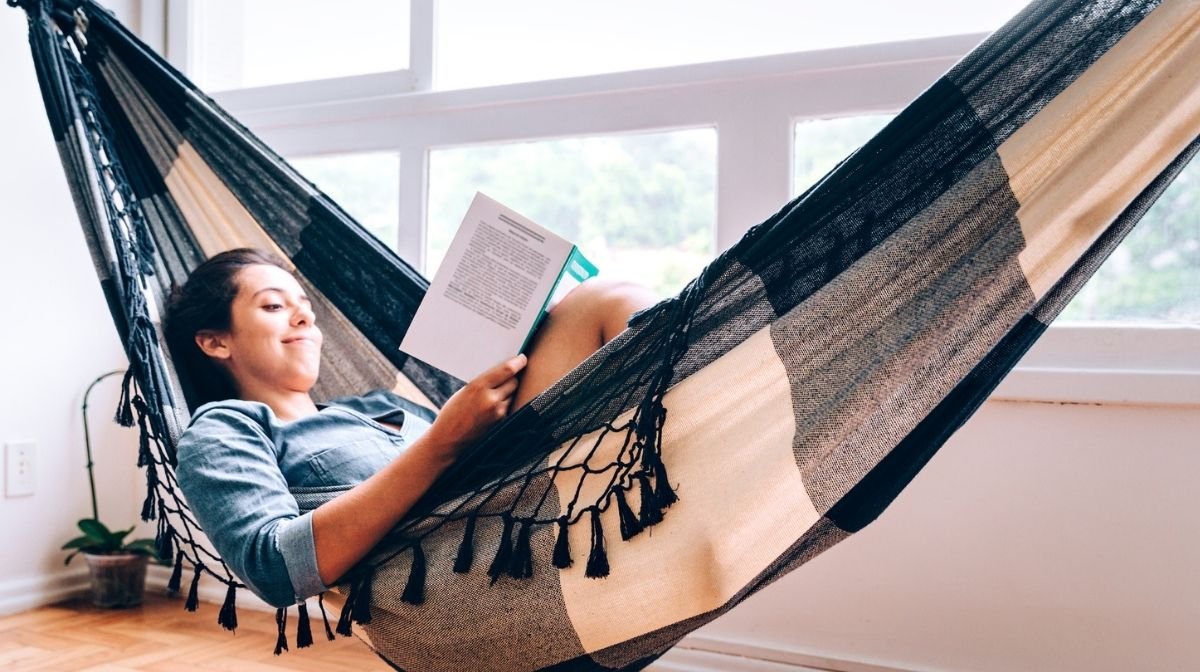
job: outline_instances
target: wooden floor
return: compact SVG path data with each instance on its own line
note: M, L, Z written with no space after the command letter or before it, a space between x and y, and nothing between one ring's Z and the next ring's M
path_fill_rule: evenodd
M185 612L182 600L147 594L142 607L119 610L98 609L81 599L0 618L0 670L87 670L92 672L213 670L244 672L294 670L328 671L341 670L391 670L357 638L338 637L334 643L326 640L318 613L312 622L315 644L299 651L295 647L295 611L290 612L288 628L290 650L277 657L273 653L277 633L273 613L239 609L237 633L227 632L215 623L219 605L202 604L196 613Z

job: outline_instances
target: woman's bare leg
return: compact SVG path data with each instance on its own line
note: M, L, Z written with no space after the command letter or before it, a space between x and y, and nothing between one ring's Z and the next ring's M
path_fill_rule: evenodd
M637 284L593 278L576 287L549 311L527 350L528 362L521 375L520 383L514 398L512 409L518 409L625 329L628 318L632 313L658 302L659 298L647 288Z

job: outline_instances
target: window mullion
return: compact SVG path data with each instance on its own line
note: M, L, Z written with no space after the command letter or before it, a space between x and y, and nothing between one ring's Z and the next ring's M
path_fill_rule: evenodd
M428 147L424 145L405 145L400 148L399 195L399 228L398 239L395 243L398 255L419 271L428 275L426 263L428 168Z
M165 16L165 41L163 53L168 61L192 80L196 80L196 74L193 70L194 61L192 46L191 32L196 29L196 7L193 0L163 0Z
M436 0L411 0L410 9L409 70L411 74L411 85L413 90L423 91L432 90L436 50L436 23L437 5Z
M789 200L792 157L792 120L784 114L759 112L727 117L718 124L716 250L721 253L739 240L750 226L766 219L782 204Z

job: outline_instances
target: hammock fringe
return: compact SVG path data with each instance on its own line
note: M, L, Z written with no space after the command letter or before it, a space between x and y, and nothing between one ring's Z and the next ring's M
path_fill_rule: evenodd
M218 624L227 631L236 631L238 624L235 601L236 599L236 586L230 583L227 587L226 595L218 615Z
M531 537L533 522L528 520L523 520L519 529L507 573L512 578L523 579L532 577L533 573L531 543Z
M463 538L459 546L454 562L453 571L460 574L468 573L471 569L474 559L474 538L477 515L471 515L467 519L464 529Z
M511 562L512 544L511 540L514 521L511 515L507 512L502 515L503 526L496 554L488 569L488 574L492 586L506 572Z
M313 644L313 639L310 620L306 602L300 602L298 606L297 645L297 649L309 647Z
M279 656L285 651L289 651L286 634L287 614L288 610L286 607L276 609L277 638L274 650L274 655Z
M552 558L553 566L559 569L565 569L573 565L573 563L570 551L569 540L568 522L567 517L564 515L558 518L556 522L558 527L556 542L554 548Z
M185 603L185 611L194 612L198 609L199 604L198 591L198 587L204 567L202 563L198 563L194 565L194 572L187 597Z
M320 611L327 640L330 641L335 641L335 635L330 625L327 613L324 606L324 591L318 595L318 606Z
M609 575L610 569L604 542L604 534L600 516L600 510L596 507L590 507L591 525L591 547L584 575L590 578L603 578Z
M419 539L412 547L413 556L409 576L400 599L409 604L418 605L423 604L425 600L426 566L426 557Z

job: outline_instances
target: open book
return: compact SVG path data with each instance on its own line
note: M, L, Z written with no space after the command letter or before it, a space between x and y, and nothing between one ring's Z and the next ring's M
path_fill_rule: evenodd
M485 370L523 351L549 306L582 281L597 274L597 269L571 243L488 197L477 193L400 345L401 350L460 379L469 380Z

